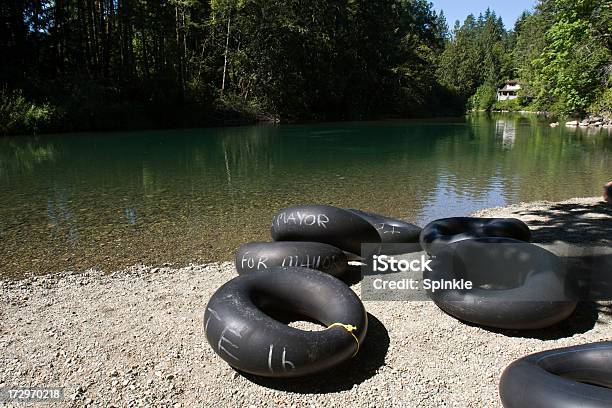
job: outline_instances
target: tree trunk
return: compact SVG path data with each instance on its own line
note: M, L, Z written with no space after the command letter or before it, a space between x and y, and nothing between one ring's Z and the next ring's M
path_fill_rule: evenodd
M227 67L228 57L229 41L230 35L231 17L231 13L228 17L227 29L226 36L226 40L224 56L224 63L222 80L221 93L222 94L224 93L226 81L226 77Z
M178 58L178 79L180 87L179 86L180 92L179 97L182 103L184 96L185 85L184 76L184 62L181 35L181 23L179 17L179 8L177 3L175 7L175 22L176 44L176 54Z

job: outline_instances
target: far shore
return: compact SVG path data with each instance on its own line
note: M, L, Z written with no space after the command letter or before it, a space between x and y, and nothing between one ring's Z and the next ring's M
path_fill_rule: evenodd
M202 314L209 298L218 287L236 275L233 263L225 262L174 268L139 265L109 274L93 270L0 282L3 325L0 335L3 365L0 386L65 386L65 406L117 407L125 406L195 407L200 406L274 406L281 405L330 407L395 405L432 407L453 406L476 406L501 407L497 389L500 374L510 362L532 352L609 339L612 325L612 302L582 304L567 321L546 330L524 332L500 331L467 325L445 314L431 302L365 301L370 323L364 349L357 357L331 372L292 381L276 381L243 376L232 369L213 352L203 336ZM596 197L572 199L557 203L547 202L528 203L478 211L476 216L517 216L532 226L536 244L560 241L610 246L612 209ZM358 295L361 291L361 283L350 286Z

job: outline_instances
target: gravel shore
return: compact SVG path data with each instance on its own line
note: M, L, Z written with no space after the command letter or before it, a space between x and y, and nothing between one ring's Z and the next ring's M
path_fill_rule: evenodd
M431 302L363 302L369 314L370 327L362 350L353 360L331 371L306 379L275 380L246 377L233 370L213 352L203 336L202 314L209 298L219 286L236 275L233 264L227 262L179 268L137 266L108 275L95 270L2 282L0 342L0 387L21 386L65 386L65 400L53 406L121 407L125 406L196 407L250 406L347 407L401 406L412 407L499 407L498 382L504 367L517 358L538 351L612 338L612 305L608 303L582 303L575 314L560 325L546 330L526 332L498 331L467 325L445 314ZM555 206L585 209L577 216L597 224L590 229L582 225L583 239L600 242L598 235L611 219L606 207L593 198L556 203L535 203L481 211L478 215L495 216L509 215L525 219L534 229L535 240L578 239L580 231L550 232L545 213L554 214ZM351 287L359 294L361 285L357 283Z

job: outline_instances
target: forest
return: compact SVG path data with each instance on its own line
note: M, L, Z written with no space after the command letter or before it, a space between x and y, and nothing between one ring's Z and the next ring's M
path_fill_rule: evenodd
M477 17L469 15L463 24L455 24L452 34L437 65L437 71L440 83L465 99L468 108L486 110L493 108L511 110L525 109L535 111L547 111L561 116L578 115L588 113L612 115L612 3L608 0L541 0L532 13L524 12L516 22L512 30L505 30L501 20L489 10ZM496 103L496 88L508 79L517 79L522 87L518 100Z
M525 12L509 30L491 9L467 18L450 29L443 14L425 0L98 0L10 0L0 3L0 134L199 126L260 121L348 120L460 115L468 109L546 110L560 116L612 113L612 6L608 0L540 0L533 12ZM495 101L496 89L508 79L518 79L523 86L518 99L503 104Z

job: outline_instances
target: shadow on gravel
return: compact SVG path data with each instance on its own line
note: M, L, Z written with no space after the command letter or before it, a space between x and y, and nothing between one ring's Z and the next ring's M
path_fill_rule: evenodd
M586 253L581 256L574 256L562 257L570 276L576 279L578 284L578 292L580 300L612 300L612 253L608 254L590 254Z
M612 306L591 301L583 301L578 304L573 314L563 321L553 326L547 328L532 330L517 330L501 329L481 326L470 322L461 321L467 325L480 328L495 333L502 334L509 337L538 339L541 340L556 340L587 332L593 328L599 319L600 314L612 315Z
M537 243L552 243L556 241L561 241L569 244L592 245L612 245L612 206L602 201L598 203L589 205L585 204L556 204L545 210L533 210L517 211L516 214L523 216L534 216L543 217L543 220L534 220L526 222L532 229L532 242Z
M304 394L320 394L350 390L356 385L374 376L379 368L384 365L390 341L386 328L376 317L368 312L368 331L360 352L352 359L337 367L311 376L300 378L288 378L290 379L260 377L237 371L242 376L256 384L273 389Z
M532 242L538 244L552 244L560 242L567 244L578 253L561 257L569 273L578 283L578 294L581 301L576 310L569 318L555 326L546 329L526 331L513 331L503 330L498 332L514 337L535 338L545 340L559 339L588 331L592 329L601 315L612 316L612 306L609 302L612 298L612 254L590 252L590 248L612 247L612 206L602 201L595 204L556 204L545 210L533 210L517 211L516 215L542 217L542 219L526 221L532 230ZM607 302L597 302L602 299Z

